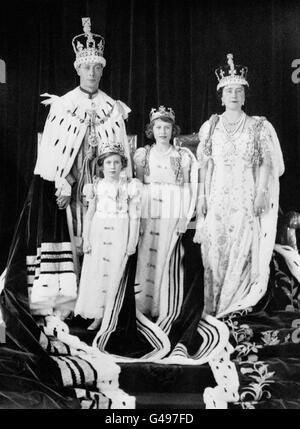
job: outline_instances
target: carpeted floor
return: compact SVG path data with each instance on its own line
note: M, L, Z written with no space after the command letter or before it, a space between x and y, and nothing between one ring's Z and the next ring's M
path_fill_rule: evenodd
M300 286L296 279L290 274L283 258L278 254L274 254L272 262L268 293L259 306L248 311L237 312L232 314L224 320L231 332L231 342L234 347L234 352L231 357L237 368L240 382L239 394L240 398L238 402L229 404L229 408L238 408L249 409L253 408L276 409L300 408ZM142 363L121 363L120 386L126 392L136 397L136 409L204 409L203 394L205 388L216 384L209 364L199 366L162 364L140 362ZM76 318L69 322L72 333L78 336L90 345L95 333L85 329L89 322Z

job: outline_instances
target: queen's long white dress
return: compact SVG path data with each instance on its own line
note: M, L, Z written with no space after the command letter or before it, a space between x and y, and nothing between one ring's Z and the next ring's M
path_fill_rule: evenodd
M136 178L129 182L125 179L121 179L117 185L100 179L94 186L94 198L96 198L96 209L90 227L90 233L91 253L85 254L81 275L78 299L75 308L75 313L89 319L96 318L102 318L108 302L114 299L114 291L118 290L119 283L122 277L127 259L126 253L129 234L129 217L139 218L140 214L141 190L142 185Z
M201 128L199 133L200 141L197 151L197 156L201 167L209 156L212 161L212 167L210 176L206 182L206 191L208 195L208 210L203 226L202 253L205 275L205 313L221 317L229 312L248 307L257 303L266 291L269 271L269 265L275 240L279 193L278 177L282 174L284 169L281 151L275 131L271 124L263 118L248 118L240 132L232 136L228 135L222 121L222 116L218 120L210 139L211 121L206 121ZM270 173L267 189L268 209L261 217L254 216L254 201L258 184L259 165L263 161L269 165Z

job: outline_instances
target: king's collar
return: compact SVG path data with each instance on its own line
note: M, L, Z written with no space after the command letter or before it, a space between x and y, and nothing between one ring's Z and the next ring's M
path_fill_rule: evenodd
M99 90L97 89L96 91L92 92L86 90L81 87L79 87L81 92L87 95L89 99L92 99L96 97L98 93Z

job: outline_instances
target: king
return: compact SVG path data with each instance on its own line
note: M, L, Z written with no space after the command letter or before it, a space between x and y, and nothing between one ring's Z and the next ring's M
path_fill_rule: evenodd
M60 311L71 310L76 297L82 247L82 231L83 219L86 209L86 203L83 191L85 185L92 182L93 176L98 174L97 158L101 152L101 147L111 142L119 142L122 146L129 163L125 175L132 177L129 148L124 121L131 110L123 102L114 100L98 88L106 62L104 55L104 37L91 32L90 18L82 18L83 33L73 38L72 45L76 56L74 66L80 81L79 86L62 96L42 94L48 98L41 103L51 106L38 148L38 153L31 194L36 203L30 205L35 210L30 214L38 230L31 232L28 242L27 266L30 306L33 313L47 315L55 309Z

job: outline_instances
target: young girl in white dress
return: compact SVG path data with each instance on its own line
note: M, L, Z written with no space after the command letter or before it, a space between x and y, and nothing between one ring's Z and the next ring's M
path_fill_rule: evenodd
M106 310L114 300L127 262L128 256L134 254L138 240L140 212L141 188L142 184L136 179L129 180L121 175L122 169L126 168L127 162L122 145L114 143L103 146L98 162L103 171L104 179L96 178L93 184L86 191L89 204L84 222L83 235L83 245L84 257L79 290L79 294L74 313L86 319L94 319L93 323L88 327L89 331L99 329Z
M173 144L173 138L179 134L180 130L175 123L175 112L171 109L160 105L159 109L152 109L150 113L150 122L147 127L146 134L148 138L152 138L156 143L137 149L134 156L137 177L144 183L142 210L141 233L138 249L138 257L136 279L136 296L137 308L146 315L167 333L170 329L173 322L180 312L183 300L183 272L182 268L183 250L180 244L180 236L186 229L195 205L193 187L197 186L198 165L192 153L187 148L176 148Z

